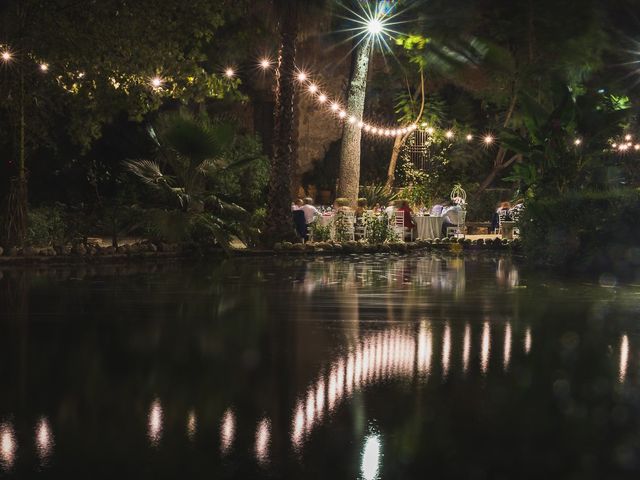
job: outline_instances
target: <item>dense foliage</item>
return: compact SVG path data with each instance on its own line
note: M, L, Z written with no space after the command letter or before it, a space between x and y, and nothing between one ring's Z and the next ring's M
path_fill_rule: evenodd
M573 270L609 272L632 277L640 264L640 251L637 240L640 236L640 225L637 220L640 216L640 191L627 189L621 190L571 192L557 196L535 198L527 203L527 207L520 221L524 250L528 258L533 262L560 267Z

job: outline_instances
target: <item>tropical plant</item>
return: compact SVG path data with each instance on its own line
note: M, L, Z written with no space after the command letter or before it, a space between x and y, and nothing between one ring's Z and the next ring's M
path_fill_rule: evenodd
M398 237L397 233L392 227L387 216L383 215L376 216L372 215L365 215L365 240L370 244L378 244L397 241Z
M331 240L331 225L323 225L318 221L314 221L310 226L310 236L314 242L325 242Z
M583 95L575 97L568 87L558 83L555 89L554 100L549 107L525 93L520 93L522 114L525 129L505 131L501 135L504 144L515 154L511 162L521 159L514 167L513 174L506 179L515 182L523 193L529 189L544 195L552 195L587 186L592 186L598 177L597 170L603 166L606 158L606 152L610 149L609 140L619 132L620 128L633 112L631 108L620 109L605 95Z
M384 185L366 185L360 187L360 197L366 199L366 203L371 207L377 205L382 206L386 206L398 198L398 194Z
M148 185L159 191L170 204L185 214L189 225L198 224L200 230L207 230L213 239L224 248L228 248L234 235L246 241L249 234L246 211L238 205L228 201L223 193L210 189L208 179L228 170L242 168L257 158L253 155L239 159L232 163L224 159L232 144L234 136L232 127L228 124L212 122L205 116L196 117L183 111L175 113L170 113L161 119L157 133L155 129L150 128L149 132L157 146L157 160L140 159L126 162L128 169Z

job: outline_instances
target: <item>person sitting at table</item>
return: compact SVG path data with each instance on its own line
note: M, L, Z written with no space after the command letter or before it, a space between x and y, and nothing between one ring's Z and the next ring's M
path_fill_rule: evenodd
M431 216L441 216L443 210L446 206L446 202L442 201L443 200L438 199L431 208L429 212Z
M501 222L510 220L509 209L510 211L511 206L509 202L504 201L500 203L498 207L492 217L492 221L491 228L494 233L498 233Z
M304 204L303 200L299 198L292 202L291 209L293 211L299 210Z
M357 206L355 212L356 218L359 218L364 216L364 214L367 209L367 202L366 198L359 198L357 202Z
M457 204L446 207L442 210L442 217L444 217L442 227L442 237L446 236L447 228L452 227L456 227L462 224L463 218L463 210L461 206Z
M307 196L304 200L304 204L300 208L304 213L305 220L307 225L308 225L314 222L317 216L321 215L319 211L313 204L313 199Z
M395 212L397 208L397 202L395 201L391 201L388 206L384 209L384 212L390 220L394 218Z
M403 212L404 220L404 224L405 228L412 230L415 228L415 224L413 221L411 208L406 200L402 200L400 203L400 206L397 211L399 212Z

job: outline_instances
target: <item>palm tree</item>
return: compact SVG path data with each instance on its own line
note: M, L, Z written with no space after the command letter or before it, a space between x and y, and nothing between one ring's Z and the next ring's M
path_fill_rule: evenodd
M302 21L300 14L302 7L308 14L310 8L314 11L318 11L320 6L325 4L327 0L274 0L274 6L278 20L278 28L280 45L275 75L276 81L275 89L274 134L268 197L268 213L265 240L268 244L295 238L291 209L291 180L296 161L295 119L297 83L296 78L296 48Z
M225 152L234 139L231 125L220 123L213 123L205 116L195 117L183 111L169 114L160 121L158 133L151 127L148 132L158 148L157 160L144 159L126 161L126 167L148 185L166 194L169 200L185 214L190 225L197 221L199 226L204 227L221 246L228 248L233 237L238 237L246 241L249 233L246 224L246 211L241 207L225 200L223 195L207 189L207 178L225 170L243 167L257 158L251 156L229 163L224 158Z
M348 199L355 205L358 196L360 176L361 127L355 122L346 122L344 126L341 149L339 177L338 184L338 197L343 197ZM349 116L361 120L363 115L370 58L373 44L371 36L367 35L358 47L348 90L347 111Z

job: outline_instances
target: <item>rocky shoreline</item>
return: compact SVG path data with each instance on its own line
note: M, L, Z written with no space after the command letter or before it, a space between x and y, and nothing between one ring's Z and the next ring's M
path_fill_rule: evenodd
M226 252L219 247L211 246L205 247L193 244L171 244L146 241L117 247L79 244L59 246L13 248L5 252L0 246L0 265L30 265L96 263L122 262L231 255L236 256L305 255L336 255L366 253L393 253L400 254L418 251L439 251L453 253L485 251L520 252L520 240L504 240L496 238L484 240L456 239L440 239L378 244L370 244L353 241L341 242L291 243L287 242L276 244L273 249L243 248Z

